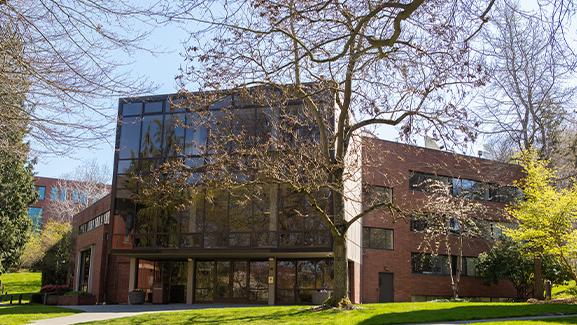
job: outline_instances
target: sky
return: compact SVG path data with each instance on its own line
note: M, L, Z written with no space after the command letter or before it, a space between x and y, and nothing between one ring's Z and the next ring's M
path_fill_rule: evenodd
M137 53L129 59L134 62L129 68L133 71L138 71L137 75L141 75L156 83L158 87L154 93L161 94L176 92L178 88L174 79L183 60L180 54L184 48L182 44L188 34L174 26L160 28L154 31L145 43L145 47L152 48L159 53L154 55L148 52ZM37 156L37 162L35 166L35 172L37 176L52 177L57 178L69 173L85 160L97 160L99 164L109 166L112 172L114 152L114 135L98 144L95 148L74 150L65 156L43 155ZM111 98L110 103L116 110L117 98Z
M147 48L153 48L161 53L153 54L146 52L135 53L130 59L134 63L128 68L158 85L154 93L159 94L172 93L177 91L175 77L178 73L179 68L184 61L181 55L184 49L183 41L187 39L187 33L176 26L169 26L156 29L144 44ZM43 155L36 157L35 172L37 176L52 177L58 178L72 171L85 160L95 160L100 164L109 166L112 172L114 152L114 134L91 149L81 149L73 150L69 154L60 156L48 155ZM393 126L379 129L378 136L389 140L396 140L398 134ZM118 98L110 98L109 101L112 109L116 109ZM522 4L526 9L534 9L533 0ZM477 144L469 151L474 154L483 144ZM422 139L416 143L423 143Z

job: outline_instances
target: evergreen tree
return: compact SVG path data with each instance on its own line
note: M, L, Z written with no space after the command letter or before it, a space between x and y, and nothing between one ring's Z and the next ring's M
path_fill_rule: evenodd
M3 130L0 142L0 274L17 265L22 249L27 239L27 233L31 226L31 222L28 213L28 206L36 200L32 165L28 160L28 145L23 141L27 131L27 118L23 113L22 106L28 88L27 77L21 73L23 61L18 59L24 51L21 40L10 29L9 25L0 29L0 107L1 114L0 126Z

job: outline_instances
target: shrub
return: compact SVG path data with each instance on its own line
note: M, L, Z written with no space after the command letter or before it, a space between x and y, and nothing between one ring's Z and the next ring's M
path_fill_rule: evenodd
M71 290L68 286L69 285L53 284L48 284L50 285L45 285L41 288L40 292L52 295L61 295Z

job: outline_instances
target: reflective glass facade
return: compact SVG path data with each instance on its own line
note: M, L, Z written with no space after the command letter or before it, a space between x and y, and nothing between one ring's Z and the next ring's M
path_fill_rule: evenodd
M210 106L206 114L171 107L171 99L157 97L136 102L121 102L119 109L119 120L117 132L117 152L115 174L115 192L114 214L123 218L123 230L115 225L113 248L217 249L228 248L308 248L326 250L331 248L331 237L329 231L305 198L304 194L296 193L281 185L271 185L260 190L263 194L248 203L243 192L252 190L218 191L206 189L193 205L180 214L158 218L145 217L138 214L138 206L132 201L137 190L130 182L130 175L144 175L168 159L183 159L188 165L196 167L202 166L210 155L211 141L219 136L219 130L241 134L244 141L250 144L270 136L271 118L282 118L283 114L298 114L298 104L275 110L267 107L258 107L244 103L236 105L234 96L226 96ZM317 132L313 126L295 125L298 132L313 140ZM318 197L319 202L328 201L328 195L320 193ZM208 113L210 123L199 123L199 119L207 118ZM225 112L221 111L222 107L227 107ZM221 118L225 113L228 118Z

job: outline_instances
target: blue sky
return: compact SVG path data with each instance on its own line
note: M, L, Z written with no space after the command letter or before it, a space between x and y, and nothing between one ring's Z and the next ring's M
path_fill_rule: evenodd
M142 75L158 85L158 89L154 93L167 93L176 92L177 87L174 79L183 60L180 54L184 47L182 43L186 38L187 34L175 26L156 29L150 36L146 44L148 48L152 48L160 53L154 55L147 52L136 53L134 57L128 58L135 63L128 68L137 75ZM101 164L107 164L112 171L114 146L114 134L109 139L105 139L93 149L82 149L76 150L65 156L43 155L37 156L37 163L35 167L36 176L59 177L71 171L83 161L95 159ZM112 108L116 109L118 98L110 98L109 102Z

